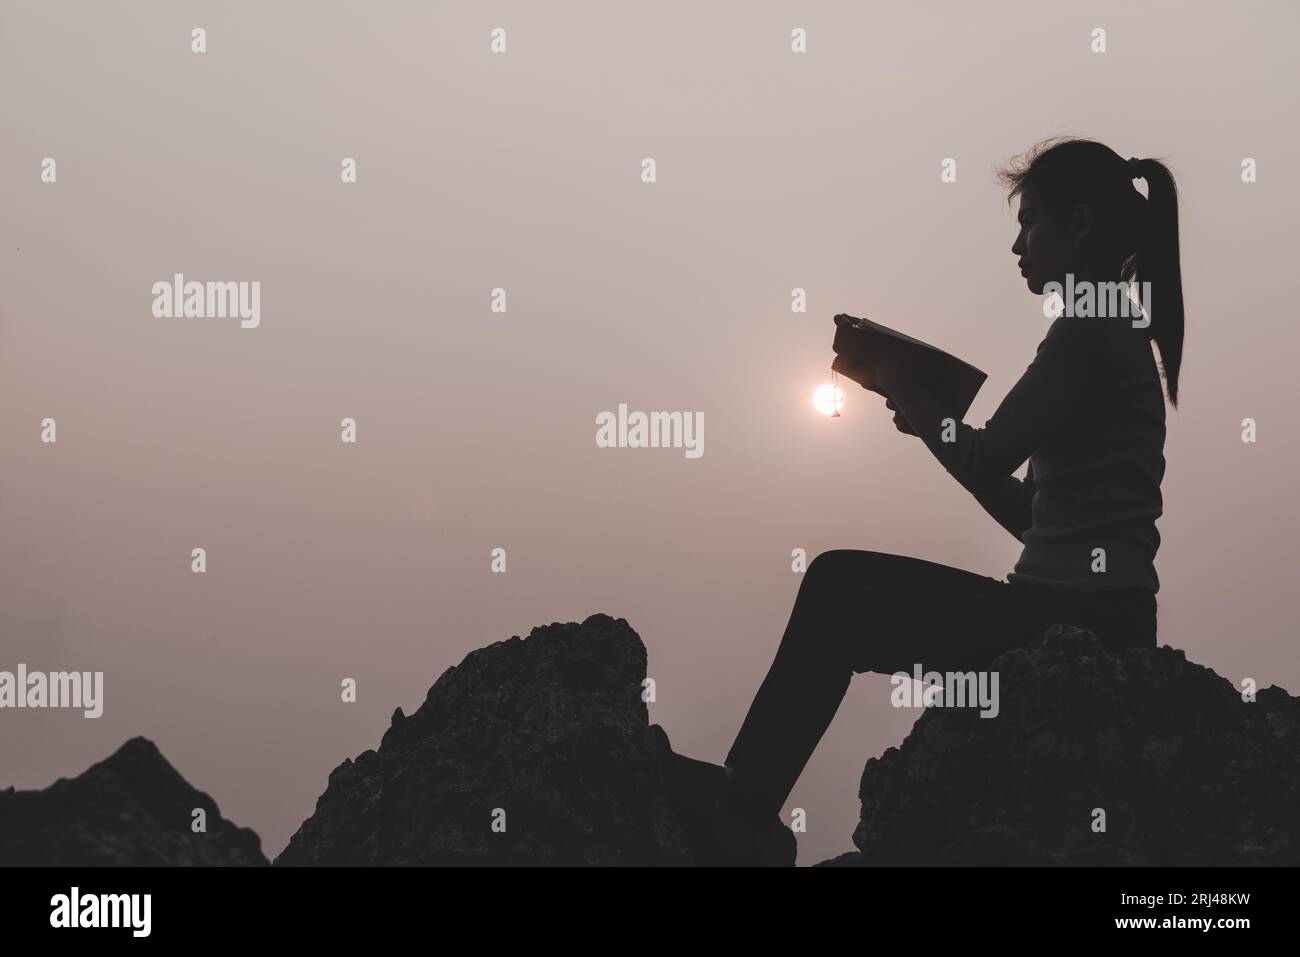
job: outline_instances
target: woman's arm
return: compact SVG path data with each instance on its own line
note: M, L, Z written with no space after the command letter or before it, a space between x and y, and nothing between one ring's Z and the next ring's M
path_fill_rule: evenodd
M1018 537L1027 525L1020 527L1027 502L1033 495L1011 474L1025 462L1044 438L1065 423L1089 398L1087 391L1094 367L1097 338L1087 323L1104 321L1063 317L1054 321L1030 365L982 429L958 422L945 401L922 384L899 374L894 366L882 366L874 376L878 391L884 393L943 466L988 509L988 500L997 503L994 517ZM1007 484L1010 477L1020 488Z
M1019 541L1032 523L1032 501L1036 491L1031 464L1024 480L1008 475L992 492L976 494L976 498L988 514Z
M990 490L972 493L985 511L1018 540L1022 540L1023 533L1032 525L1032 504L1036 488L1031 460L1028 466L1026 477L1022 480L1012 475L1004 478ZM888 400L886 404L888 409L895 411L894 421L899 430L909 435L917 435L908 422L892 401Z

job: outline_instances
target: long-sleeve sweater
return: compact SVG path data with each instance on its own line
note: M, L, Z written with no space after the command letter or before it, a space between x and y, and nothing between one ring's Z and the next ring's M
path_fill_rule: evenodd
M927 445L944 466L1000 524L1024 543L1023 551L1007 581L1092 591L1132 587L1160 589L1153 561L1161 539L1154 523L1162 513L1161 481L1164 473L1165 404L1148 332L1119 319L1062 317L1053 321L1031 364L982 429L959 423L952 443L924 435ZM1024 480L1012 475L1028 458L1029 466Z

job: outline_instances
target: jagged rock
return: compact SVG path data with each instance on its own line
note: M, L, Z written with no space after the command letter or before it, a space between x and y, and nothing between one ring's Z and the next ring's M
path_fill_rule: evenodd
M646 648L625 620L596 613L581 623L555 623L472 652L436 680L419 709L408 717L397 711L379 746L335 768L315 809L275 861L276 865L660 865L694 863L690 840L666 794L661 752L664 741L651 729L641 691L646 674Z
M1040 642L1005 654L990 666L1000 674L1000 714L982 719L977 709L928 708L902 744L867 762L861 781L862 818L852 838L861 852L824 861L824 866L945 864L1184 865L1300 864L1300 701L1276 686L1259 690L1253 703L1243 702L1240 690L1209 669L1187 661L1183 652L1167 647L1107 652L1091 633L1057 625ZM1105 833L1093 832L1094 808L1105 810Z
M74 779L61 779L41 791L0 790L0 866L102 866L268 865L256 833L223 819L213 799L192 787L167 761L151 741L138 736ZM193 833L192 823L196 807L206 812L206 833Z

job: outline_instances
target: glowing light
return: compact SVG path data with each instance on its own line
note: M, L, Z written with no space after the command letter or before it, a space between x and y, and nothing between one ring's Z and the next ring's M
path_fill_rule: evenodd
M819 387L815 392L813 398L813 404L820 413L830 416L838 415L844 405L845 397L843 390L832 384L826 384Z

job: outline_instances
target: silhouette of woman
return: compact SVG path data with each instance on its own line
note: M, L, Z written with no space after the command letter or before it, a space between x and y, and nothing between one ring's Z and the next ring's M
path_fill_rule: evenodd
M1151 343L1156 343L1170 403L1176 407L1184 322L1180 275L1176 186L1169 170L1155 159L1125 159L1099 142L1059 138L1040 144L1000 173L1011 199L1019 199L1019 231L1012 248L1031 293L1072 278L1076 297L1105 283L1150 282L1146 317L1095 315L1105 295L1093 299L1093 317L1085 318L1080 297L1051 322L1032 362L983 428L960 424L944 438L945 401L882 365L874 380L901 432L917 436L995 520L1024 544L1020 559L1005 581L910 557L855 550L832 550L816 556L804 574L783 639L726 759L726 782L715 808L715 836L732 863L763 863L781 808L836 711L854 673L977 670L1006 650L1040 638L1052 623L1068 623L1091 629L1106 646L1155 645L1158 535L1166 409ZM1148 196L1137 191L1135 177L1147 181ZM1011 474L1029 460L1024 480Z

